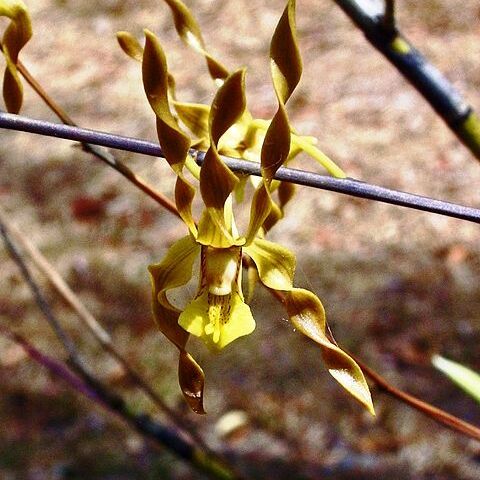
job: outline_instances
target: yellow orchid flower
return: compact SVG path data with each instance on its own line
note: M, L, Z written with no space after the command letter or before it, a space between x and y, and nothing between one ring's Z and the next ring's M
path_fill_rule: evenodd
M23 88L17 70L18 55L20 51L30 39L32 35L31 23L28 11L26 5L20 0L0 0L0 17L5 16L11 20L3 35L0 46L6 61L6 66L3 83L3 96L8 113L19 113L23 99Z
M212 351L219 351L240 337L250 334L255 329L255 320L242 292L242 267L244 256L249 257L256 270L258 280L270 289L280 292L291 322L296 329L317 343L330 374L370 412L374 413L369 389L361 370L352 358L339 347L327 331L325 312L319 299L311 292L293 286L296 258L289 250L264 238L264 234L283 214L283 207L292 197L292 188L287 184L280 184L273 179L276 170L300 151L313 143L296 135L290 125L285 105L300 79L302 64L296 40L295 19L295 0L289 0L273 36L270 49L272 78L278 102L278 110L271 122L253 120L246 109L244 68L230 73L206 51L199 27L190 12L180 0L165 0L172 10L177 30L182 38L205 57L210 74L219 86L211 106L183 104L176 101L173 78L168 71L165 55L156 36L147 30L144 49L128 33L122 32L117 36L123 49L133 58L141 61L144 88L150 104L156 115L158 137L164 156L176 175L175 200L180 215L188 229L188 235L172 244L162 262L148 266L151 277L153 313L159 328L179 350L179 381L186 400L194 411L204 414L203 403L204 376L201 369L185 348L190 334L201 339ZM249 225L243 236L238 232L233 215L233 203L241 181L222 160L220 154L226 152L240 156L249 150L261 162L262 178L252 198ZM169 291L185 285L192 279L195 260L200 258L198 291L183 309L175 305L169 299ZM194 180L199 180L199 188L204 209L197 223L192 216L192 204L196 191ZM207 150L201 168L197 167L190 154L191 145L204 145ZM194 140L182 130L180 124L186 125L194 135ZM258 137L262 138L261 148L257 147ZM277 192L278 202L273 199L273 192Z

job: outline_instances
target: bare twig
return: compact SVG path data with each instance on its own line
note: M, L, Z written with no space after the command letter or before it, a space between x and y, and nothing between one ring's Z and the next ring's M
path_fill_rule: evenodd
M380 14L376 16L367 11L359 0L334 0L337 5L349 16L352 21L364 34L368 41L390 61L402 74L422 95L460 140L472 153L480 161L480 119L471 106L467 104L460 94L435 66L431 64L405 37L399 30L397 26L387 23L393 20L393 2L387 2L385 16ZM391 15L390 21L387 16Z
M364 373L382 390L386 393L412 408L429 417L438 423L447 427L457 432L479 441L480 441L480 428L479 428L452 415L393 386L381 376L356 357L349 352L347 352L358 364ZM283 293L269 288L265 287L273 296L277 300L284 305L285 301ZM336 345L327 323L327 334Z
M90 153L124 176L128 180L145 193L156 202L175 215L179 216L176 206L170 199L155 189L133 172L123 163L117 159L109 152L96 145L82 142L82 146L84 150ZM17 68L26 81L45 103L57 116L61 120L63 124L71 126L78 126L59 104L49 95L38 81L33 76L24 64L20 61L17 61ZM0 51L3 50L1 42L0 43Z
M439 423L459 433L461 433L474 439L480 442L480 428L479 428L452 415L397 388L393 386L384 378L373 370L360 360L349 353L359 365L364 373L378 386L380 390L402 402Z
M7 220L8 228L5 223L6 217L0 210L0 231L7 249L12 258L18 266L22 274L32 291L36 302L53 330L68 354L68 363L74 370L96 394L103 404L123 418L145 436L155 439L174 451L177 455L190 461L197 467L210 473L213 478L231 479L240 478L232 472L216 454L206 447L202 439L195 433L188 430L178 415L169 409L141 376L132 369L128 363L115 348L111 342L106 345L99 339L105 347L121 364L134 381L167 413L176 426L188 432L197 445L187 441L166 427L152 421L148 416L132 414L121 397L111 392L91 373L82 359L69 335L62 327L34 279L21 254L9 234L11 225ZM68 293L68 288L44 258L40 263L35 263L42 269L46 267L51 270L47 276L52 275L55 280L54 285L59 285ZM97 327L92 331L97 339L97 332L103 330L93 317L91 319ZM71 291L65 298L70 302L73 298L75 304L80 302ZM48 357L49 361L43 364L50 366L57 361ZM21 235L23 244L31 248L28 241ZM62 377L72 383L66 372ZM34 348L30 346L26 349L30 355ZM190 452L186 457L185 446L189 447ZM101 339L109 338L105 331ZM164 437L165 431L169 431L169 437ZM25 347L26 343L22 340L21 344ZM89 395L91 399L95 400L95 396ZM56 374L61 370L59 365ZM39 354L34 357L38 360Z
M480 223L480 209L460 205L413 194L398 191L370 184L350 178L340 179L301 170L281 167L277 172L275 178L279 180L320 189L332 191L358 197L462 219L476 223ZM0 112L0 128L4 128L71 140L90 143L152 156L162 157L163 153L158 144L148 141L91 130L32 119L16 115ZM223 160L233 170L240 173L251 175L261 176L259 163L223 156ZM202 163L205 153L191 150L198 163Z
M27 270L24 263L15 248L7 233L14 237L31 259L34 264L46 277L57 291L76 313L81 321L101 345L121 366L127 375L153 402L160 410L164 412L176 427L185 432L200 446L212 456L215 455L197 432L186 423L182 417L165 403L141 374L136 371L115 346L110 336L67 284L56 270L24 234L10 221L0 206L0 231L8 243L9 250L15 254L17 262L33 291L39 291ZM59 333L62 343L74 350L73 342L63 338L65 335L59 326L54 326L55 330ZM42 309L46 315L50 312L50 308ZM41 300L36 296L37 302L42 306Z
M169 450L180 458L188 462L197 469L207 474L213 479L222 480L235 480L239 478L221 464L207 455L191 442L181 437L172 429L152 419L147 413L134 413L128 406L121 396L108 390L104 385L84 368L79 369L77 365L73 365L74 373L63 363L40 351L24 338L0 325L0 333L21 346L32 359L47 369L53 375L60 378L79 393L83 395L119 417L145 438Z
M33 278L19 251L12 240L0 214L0 233L3 239L6 248L9 254L19 268L23 277L31 290L37 304L41 310L50 326L64 348L71 362L80 364L80 357L73 341L59 323L51 310L49 305Z

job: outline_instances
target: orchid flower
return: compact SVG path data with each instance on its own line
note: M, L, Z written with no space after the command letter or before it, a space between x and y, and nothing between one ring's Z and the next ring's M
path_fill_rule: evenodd
M165 158L176 175L175 198L178 211L188 230L188 234L173 244L162 261L149 266L152 288L153 315L160 329L179 350L179 383L189 406L198 413L204 413L203 402L204 376L200 367L185 349L189 335L200 338L211 351L218 352L238 338L252 333L256 322L242 292L242 266L247 256L255 266L259 280L268 288L281 294L292 325L320 346L323 358L332 376L373 414L373 408L370 393L361 369L350 356L338 347L327 331L325 314L321 301L311 292L293 286L296 258L290 250L264 238L265 231L284 214L280 210L290 197L288 188L282 190L274 180L275 171L287 161L298 146L290 125L285 105L299 81L302 69L295 28L295 0L289 0L272 38L270 53L273 84L278 102L278 111L263 131L263 142L256 161L261 161L262 178L252 198L249 225L243 235L238 232L233 213L235 190L241 181L223 161L220 154L226 151L240 153L239 134L251 120L246 108L244 68L231 73L207 53L198 25L184 4L178 0L166 0L173 12L176 27L182 37L205 56L210 74L219 86L211 106L189 109L176 101L173 78L168 71L165 55L158 39L152 32L145 30L146 40L144 49L125 32L119 34L119 40L127 54L142 62L143 83L148 100L156 116L158 138ZM198 291L183 309L173 304L168 296L171 290L185 285L192 279L195 261L200 258ZM194 180L199 180L199 189L204 209L197 223L193 216L192 205L196 192ZM207 148L202 167L197 167L190 154L191 145L197 146L199 142ZM188 126L198 139L193 139L182 130L181 123ZM278 190L279 204L274 200L273 193Z
M20 0L0 0L0 17L5 16L11 20L3 35L0 46L6 61L6 66L3 83L3 96L8 113L19 113L23 99L23 88L17 70L18 54L32 36L31 24L30 19L26 5Z

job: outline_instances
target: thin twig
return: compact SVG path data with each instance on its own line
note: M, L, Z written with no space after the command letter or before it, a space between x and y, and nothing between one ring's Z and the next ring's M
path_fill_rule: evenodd
M208 456L191 442L181 437L172 429L152 419L147 413L134 413L128 406L121 396L112 392L84 368L79 369L77 365L72 365L74 373L63 363L42 352L21 336L0 325L0 333L22 347L31 359L48 369L50 373L66 382L70 387L119 417L145 438L151 440L156 444L166 448L183 460L185 460L198 470L208 474L211 478L219 480L238 480L239 478L223 466Z
M4 222L5 216L0 211L0 231L7 249L12 258L18 266L24 278L31 289L35 300L53 330L68 354L68 363L71 367L100 398L102 403L118 414L145 436L155 439L174 451L177 455L190 461L197 467L208 472L215 478L226 478L230 479L239 478L217 455L204 446L203 441L197 442L196 435L187 430L197 443L197 447L166 427L153 422L147 415L134 415L120 396L111 392L91 373L82 359L69 335L62 327L34 279L22 256L10 236L7 227ZM115 357L132 377L142 388L146 387L147 393L162 404L161 400L142 377L133 371L129 365L112 345L107 350L115 353ZM180 418L174 412L171 417L175 424ZM48 357L49 361L47 366L56 361ZM180 429L185 429L180 419ZM163 438L167 430L169 437ZM187 445L189 452L184 452ZM59 274L53 272L54 276ZM167 407L167 411L171 410Z
M365 374L382 390L386 393L412 408L429 417L438 423L447 427L457 432L479 441L480 441L480 428L479 428L452 415L447 412L417 398L393 386L381 376L356 357L349 352L347 352L357 363ZM272 295L275 299L284 305L285 303L285 298L282 292L265 287ZM336 344L330 329L327 323L327 334L332 341Z
M281 167L277 172L275 178L279 180L320 189L346 194L352 196L443 215L476 223L480 223L480 209L473 208L418 195L403 192L374 185L350 178L340 179L301 170ZM0 128L26 132L105 146L112 148L134 152L157 157L164 156L158 143L113 134L32 119L16 115L0 112ZM259 163L223 156L223 160L233 170L240 173L251 175L261 176ZM198 163L202 163L205 153L199 151L191 150Z
M446 123L459 139L472 153L480 161L480 119L473 109L438 69L434 66L414 47L398 29L397 25L385 25L385 15L373 15L366 10L360 1L354 0L334 0L337 5L347 14L352 21L364 34L367 40L390 61L419 92ZM387 9L385 13L392 16L393 22L393 2L387 2Z
M3 239L6 248L9 254L19 268L23 277L31 290L35 300L50 326L64 348L70 360L75 363L80 363L80 357L73 341L54 316L47 301L40 291L39 287L33 279L29 269L23 259L21 254L12 240L2 219L0 214L0 233Z
M175 204L167 197L155 189L133 172L122 162L117 159L109 152L96 145L82 142L83 149L96 157L121 174L137 187L168 211L179 217L179 214ZM56 101L49 95L38 81L33 76L24 64L20 61L17 61L17 69L26 81L45 103L57 116L61 120L63 124L71 126L78 126L74 121ZM0 43L0 51L3 50L1 42Z
M364 373L378 386L380 390L422 413L439 423L457 432L461 433L474 439L480 442L480 428L479 428L452 415L443 410L432 405L391 385L387 380L373 370L360 360L349 353L359 365Z
M166 404L150 385L148 381L130 365L115 346L110 336L67 284L55 269L35 246L8 218L0 206L0 223L1 233L5 236L8 232L22 247L29 256L34 264L46 277L57 291L76 313L81 321L101 345L121 366L127 375L153 402L157 407L167 415L175 426L186 433L206 451L212 456L215 455L197 432L187 424L181 416ZM30 285L38 290L28 272L23 272L24 264L20 256L18 264ZM14 247L9 237L9 246L13 249ZM35 297L40 306L39 297ZM73 344L70 340L70 347L74 348ZM61 328L56 328L62 335Z

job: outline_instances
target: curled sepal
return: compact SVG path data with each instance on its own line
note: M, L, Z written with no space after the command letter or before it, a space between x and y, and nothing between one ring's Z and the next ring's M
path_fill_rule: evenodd
M124 52L130 57L138 62L142 62L143 56L143 48L135 37L130 33L126 31L119 31L116 35L117 40L120 46Z
M194 236L198 233L191 212L191 207L195 192L193 188L183 175L183 169L189 155L190 139L180 128L170 109L168 96L169 76L164 53L157 38L153 33L145 30L146 39L145 48L143 52L142 67L142 74L145 91L149 102L156 115L157 132L161 148L167 161L178 177L176 188L176 204L180 215Z
M197 227L192 212L192 205L195 194L195 188L190 183L186 181L182 175L178 175L175 187L175 201L177 209L183 221L186 225L194 237L198 234Z
M275 180L272 182L272 186L278 184L275 186L278 196L278 204L272 201L272 208L268 216L265 220L262 226L265 233L267 233L284 217L285 213L285 206L291 199L294 195L295 191L295 184L287 182L280 182Z
M291 154L293 150L296 155L302 151L311 157L323 167L327 170L329 174L337 178L346 178L345 172L338 166L329 157L316 147L314 143L310 139L311 137L298 136L292 133L291 138L292 148L288 161L290 160L290 156L296 156Z
M219 155L217 149L217 145L221 137L242 115L246 107L245 88L245 72L243 69L235 72L228 77L218 91L213 101L209 117L209 130L210 146L205 156L200 175L200 191L209 216L202 218L213 222L214 226L219 230L224 239L221 245L214 246L227 247L238 243L232 235L231 226L225 223L225 203L238 182L238 178L225 164ZM197 240L204 244L210 244L208 239L200 233L208 229L208 225L204 228L199 224L199 235Z
M198 414L205 414L203 403L203 397L205 378L204 373L202 369L189 353L182 349L180 349L178 373L179 382L183 395L192 411Z
M230 75L228 71L220 62L215 59L206 51L204 42L199 25L191 12L183 2L179 0L164 0L170 8L172 13L176 30L178 34L184 42L198 52L202 54L205 58L210 75L214 80L220 83Z
M179 311L169 301L167 297L168 290L182 286L188 283L192 277L193 263L200 253L200 246L193 240L191 236L186 236L174 243L168 250L166 255L160 263L150 265L148 268L151 278L153 301L154 307L159 305L172 311Z
M168 70L165 55L158 39L152 32L145 30L146 40L142 63L142 75L144 87L148 100L157 117L157 131L161 147L166 159L172 168L177 174L181 172L190 148L190 139L180 128L170 109L168 95Z
M264 285L274 290L287 291L293 289L293 281L296 263L295 255L286 248L273 242L258 238L255 238L251 244L243 248L244 252L253 260L257 267L260 280Z
M323 357L330 374L356 399L373 415L375 414L370 392L363 374L359 366L352 358L329 339L326 333L326 320L324 308L319 299L311 291L296 288L285 294L285 303L292 325L299 331L320 345Z
M3 87L3 96L8 113L19 113L23 100L23 88L17 70L18 55L20 51L30 39L32 35L31 23L28 11L26 6L21 0L0 0L0 16L7 16L11 21L6 29L2 39L1 46L6 62L6 69L4 74Z
M257 235L260 230L267 219L273 207L273 201L270 193L264 183L261 183L255 191L251 202L250 219L246 237L246 245L250 244Z
M302 63L296 37L295 14L295 0L289 0L273 35L270 46L271 68L272 81L278 101L279 107L266 133L261 154L262 175L268 187L277 169L287 160L290 149L290 127L285 105L300 80L302 69Z

